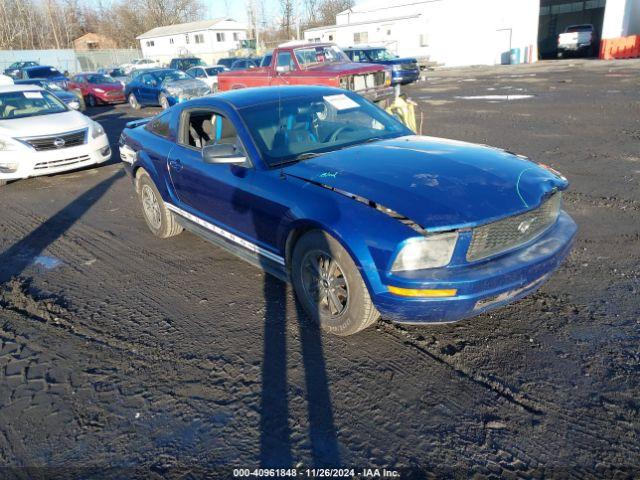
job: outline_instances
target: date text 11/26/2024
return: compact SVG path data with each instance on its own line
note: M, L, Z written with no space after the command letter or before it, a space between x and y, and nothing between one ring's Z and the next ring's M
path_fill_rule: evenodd
M356 478L360 479L379 478L400 478L399 471L382 468L364 468L360 469L350 468L308 468L300 469L258 468L256 469L233 469L233 476L237 478L247 477L260 478L267 478L271 477L276 478L290 477L311 478Z

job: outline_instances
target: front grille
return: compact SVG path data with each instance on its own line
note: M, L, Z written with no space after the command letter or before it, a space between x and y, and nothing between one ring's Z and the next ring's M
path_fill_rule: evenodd
M51 169L64 166L68 166L76 164L90 160L90 158L87 154L82 156L74 157L71 158L40 162L35 164L34 170L40 170Z
M83 129L57 135L38 137L21 138L20 140L28 144L38 151L53 150L64 148L72 147L85 144L87 136L87 129Z
M369 89L385 85L385 74L384 70L379 72L365 74L355 75L353 78L353 90L357 91L362 90Z
M534 210L478 227L473 230L472 239L466 257L469 262L481 260L509 250L526 243L541 234L554 224L558 216L561 204L561 192L555 193L539 207Z
M410 63L403 63L400 67L404 70L415 70L418 68L417 63L418 62L412 62Z

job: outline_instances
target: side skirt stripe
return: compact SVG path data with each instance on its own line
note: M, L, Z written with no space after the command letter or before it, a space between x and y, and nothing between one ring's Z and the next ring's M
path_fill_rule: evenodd
M250 251L263 256L279 264L284 266L285 264L284 258L271 252L232 233L206 221L169 203L165 203L166 207L173 212L222 237L245 248Z

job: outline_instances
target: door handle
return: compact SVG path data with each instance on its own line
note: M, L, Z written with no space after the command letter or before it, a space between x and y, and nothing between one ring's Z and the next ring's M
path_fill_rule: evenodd
M170 168L171 168L177 172L179 172L182 168L182 164L180 160L178 159L170 159L168 163Z

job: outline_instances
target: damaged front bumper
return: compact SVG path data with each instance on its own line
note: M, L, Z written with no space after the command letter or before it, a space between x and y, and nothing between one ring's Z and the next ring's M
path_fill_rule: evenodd
M383 317L402 323L442 323L453 322L474 316L499 307L523 297L539 288L558 267L571 250L577 227L569 215L562 210L557 221L551 228L531 243L497 258L474 264L453 268L433 269L430 279L420 278L420 272L415 272L413 276L393 277L394 286L409 289L445 289L456 290L456 295L444 298L403 297L387 292L372 295L374 304Z

